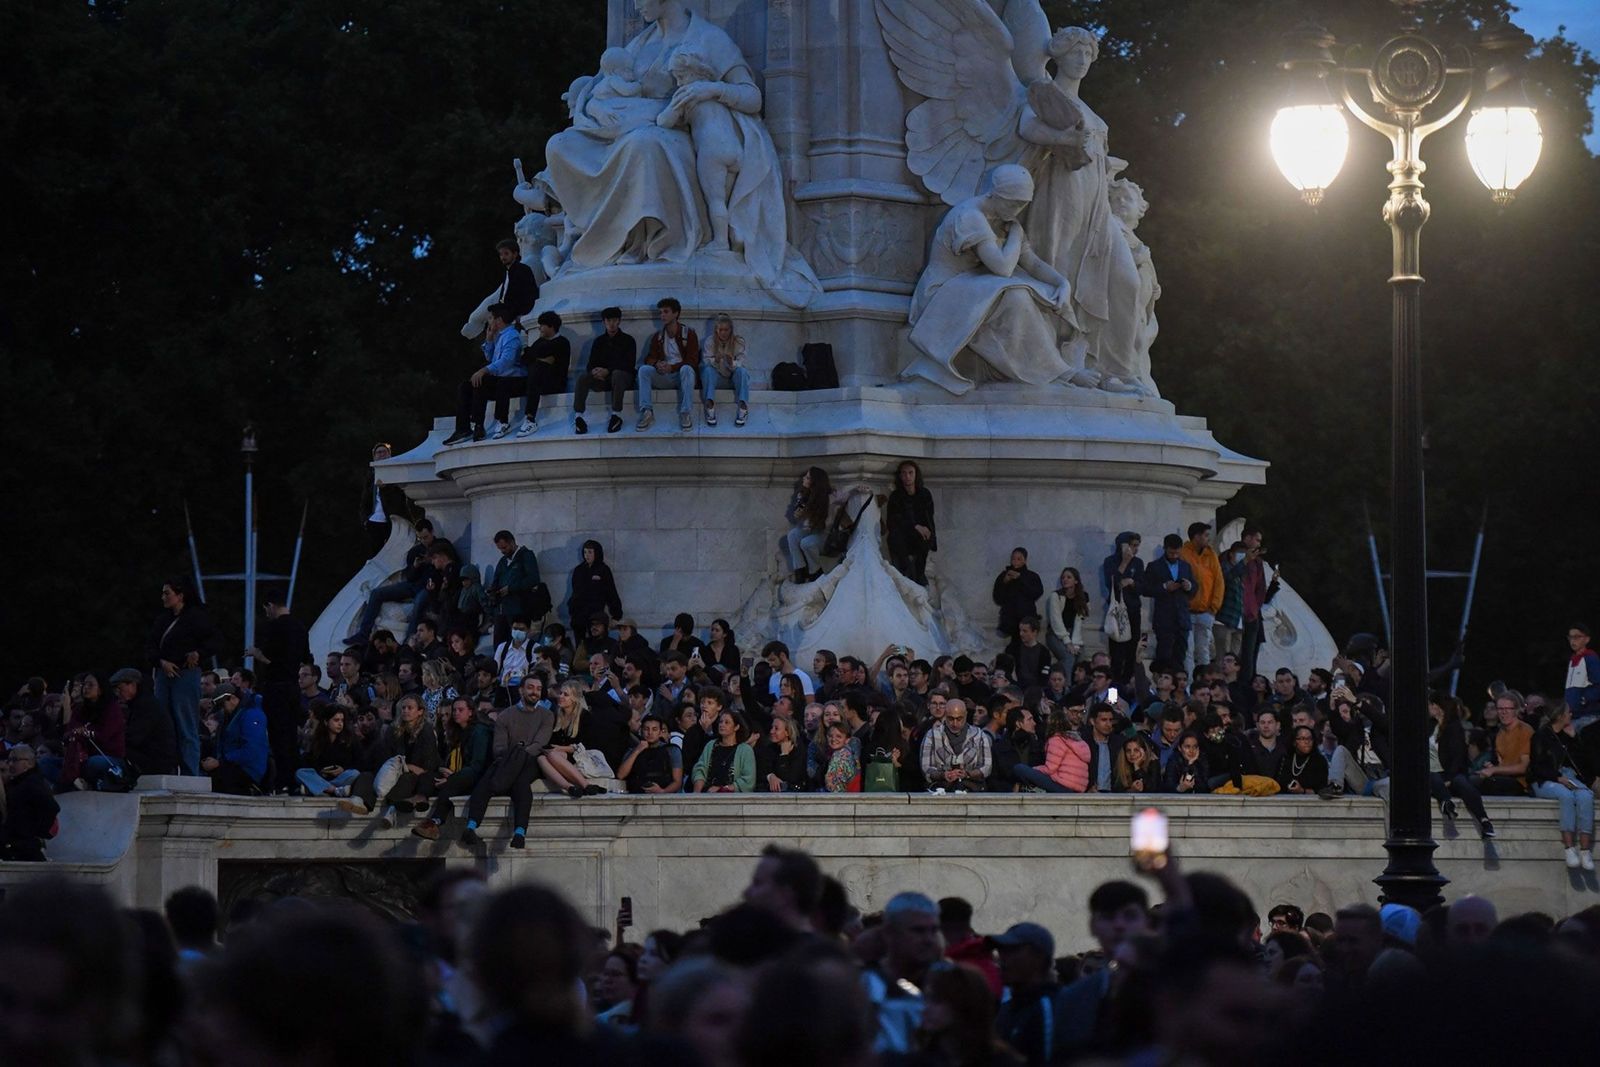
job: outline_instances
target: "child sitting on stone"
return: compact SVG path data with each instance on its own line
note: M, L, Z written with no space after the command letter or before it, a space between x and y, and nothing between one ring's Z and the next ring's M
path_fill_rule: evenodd
M681 47L672 57L668 67L680 88L656 120L661 127L688 125L695 149L697 176L706 204L712 231L711 248L729 250L729 199L742 151L742 139L734 116L729 107L714 97L696 101L686 98L686 90L700 82L717 83L720 79L707 58L689 47Z

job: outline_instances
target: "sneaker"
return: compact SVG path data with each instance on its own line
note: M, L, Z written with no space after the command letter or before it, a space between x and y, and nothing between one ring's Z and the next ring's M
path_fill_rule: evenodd
M382 824L385 829L392 829L396 827L398 822L398 816L396 806L390 805L385 810L382 816Z
M480 429L483 434L492 436L498 435L503 428L498 420L490 418L486 420Z
M1580 865L1583 870L1591 872L1595 870L1595 864L1592 850L1584 850L1579 852Z
M413 835L432 841L437 841L440 836L440 825L430 820L426 820L411 830Z
M369 808L358 798L346 798L338 801L337 808L353 815L362 816L369 814Z
M717 426L717 417L714 402L706 402L703 407L704 419L707 426Z
M334 787L333 796L342 798L351 796L350 785L343 785Z
M470 829L465 829L459 839L459 843L464 847L472 848L478 846L482 842L474 830Z
M680 414L680 431L686 431L691 430L693 425L691 415L687 410Z
M1330 783L1317 791L1318 797L1322 799L1334 799L1341 798L1344 794L1344 788L1342 783Z
M509 845L510 848L520 850L525 848L526 835L513 833Z
M587 434L588 430L587 424L585 418L581 415L576 415L574 419L574 429L577 434L582 435Z
M74 779L73 784L74 791L89 791L90 787L86 779L79 777Z
M472 432L472 442L480 442L484 440L487 434L486 427L480 426Z
M538 426L536 419L525 418L516 431L517 438L523 438L531 436L537 432Z
M584 789L584 795L591 796L605 795L608 791L603 787L597 784L591 784Z
M621 430L623 426L623 420L619 414L612 414L608 420L607 429L607 433L615 433Z
M570 798L575 799L581 799L584 795L584 788L573 784L565 790L565 794ZM1574 860L1574 866L1576 861Z
M653 409L645 409L639 416L636 426L636 431L642 431L647 429L653 424L654 418Z
M1458 814L1457 809L1452 800L1447 799L1440 802L1441 813L1444 818L1452 821L1456 819Z
M737 428L745 426L748 419L748 409L747 405L740 403L737 410L734 424Z
M1580 859L1578 851L1576 847L1567 847L1565 850L1565 864L1570 869L1578 869L1580 865Z
M473 435L472 430L459 430L446 437L442 443L445 446L451 446L470 439Z

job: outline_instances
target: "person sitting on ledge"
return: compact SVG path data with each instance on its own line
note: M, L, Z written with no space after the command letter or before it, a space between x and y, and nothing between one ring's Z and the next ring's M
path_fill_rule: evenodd
M715 721L715 740L703 749L695 763L692 776L693 792L747 793L753 791L755 783L755 760L753 747L745 742L749 732L741 716L730 710L723 710ZM713 697L720 706L726 709L730 701L724 692L708 690L704 699Z
M527 370L527 388L523 419L516 431L518 438L530 436L537 431L537 418L540 396L564 394L571 361L571 349L569 340L560 334L562 323L560 316L552 311L544 311L537 318L538 336L522 353L523 364ZM503 437L511 431L503 427L495 437Z
M718 386L731 389L735 395L737 408L734 426L743 427L748 419L748 404L750 388L750 374L744 363L747 348L745 339L735 334L733 319L725 313L717 315L710 345L706 351L700 370L703 399L703 412L706 426L717 425L714 393Z
M574 402L574 429L577 434L586 434L588 428L584 417L588 396L591 390L610 394L610 410L607 433L617 433L623 426L622 413L625 392L636 384L637 345L634 337L620 329L622 317L621 308L613 306L602 309L601 316L605 331L591 342L587 366L575 385Z
M617 777L625 783L628 792L633 794L681 793L683 785L682 749L669 743L665 721L652 714L642 718L640 725L641 738L623 759L617 770Z
M258 703L242 704L237 690L230 682L218 685L212 698L214 710L225 718L217 757L202 759L200 769L211 777L213 792L237 795L259 795L268 770L269 749L265 716Z
M528 371L521 362L522 336L512 324L512 313L505 303L497 303L488 308L489 322L482 345L486 363L458 387L456 429L442 444L449 446L469 440L480 441L486 436L485 415L490 398L494 399L496 419L502 427L496 436L502 437L509 432L510 401L517 391L525 388Z
M983 791L991 769L991 749L987 732L969 724L966 704L960 698L947 701L942 724L930 730L923 740L921 752L921 766L930 788L957 791Z
M637 399L640 414L636 429L642 432L653 423L653 390L659 386L676 383L680 429L686 431L692 428L691 406L697 370L701 361L699 341L694 331L680 323L681 305L676 298L666 297L656 304L663 327L653 335L642 365L639 369Z

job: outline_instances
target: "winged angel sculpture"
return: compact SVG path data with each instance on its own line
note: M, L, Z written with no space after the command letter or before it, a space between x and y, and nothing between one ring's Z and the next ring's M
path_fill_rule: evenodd
M1117 392L1155 394L1139 350L1142 316L1139 269L1109 200L1114 174L1108 151L1106 123L1082 102L1078 87L1098 54L1098 41L1089 30L1071 26L1052 34L1037 0L876 0L877 17L901 83L924 98L906 115L907 166L951 208L936 235L930 265L912 301L912 342L921 354L905 374L930 379L959 394L986 377L1035 383L1060 381ZM967 273L1000 275L1032 286L1044 311L1063 286L1070 294L1055 317L1052 352L1036 350L1052 327L999 330L984 319L994 309L965 307L963 315L923 325L923 316L945 310L924 290L945 280L964 258ZM996 217L991 172L1006 164L1022 165L1033 179L1029 200L1009 219ZM993 226L989 236L970 217L985 206ZM1009 353L1002 362L992 357L1001 347ZM1011 297L1013 318L1021 309Z

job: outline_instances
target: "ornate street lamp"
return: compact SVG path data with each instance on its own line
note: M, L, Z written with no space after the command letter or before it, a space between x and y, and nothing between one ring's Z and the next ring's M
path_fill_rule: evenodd
M1393 760L1387 841L1389 864L1377 879L1385 900L1424 910L1442 901L1443 878L1434 864L1427 753L1427 620L1420 354L1420 233L1432 210L1423 196L1421 145L1426 136L1456 120L1476 95L1480 99L1467 129L1467 147L1472 166L1499 204L1506 204L1537 162L1541 140L1536 116L1527 103L1515 67L1531 39L1508 25L1481 34L1476 50L1459 45L1440 47L1420 33L1409 14L1419 0L1395 0L1410 23L1369 56L1353 47L1341 63L1333 59L1334 37L1321 27L1304 26L1287 37L1283 65L1290 77L1290 95L1273 123L1271 146L1279 167L1308 203L1317 204L1343 162L1348 137L1341 109L1332 102L1335 87L1345 110L1392 141L1390 196L1382 211L1393 235L1393 387L1392 452L1393 596L1391 706ZM1475 54L1489 72L1480 87L1474 65Z

